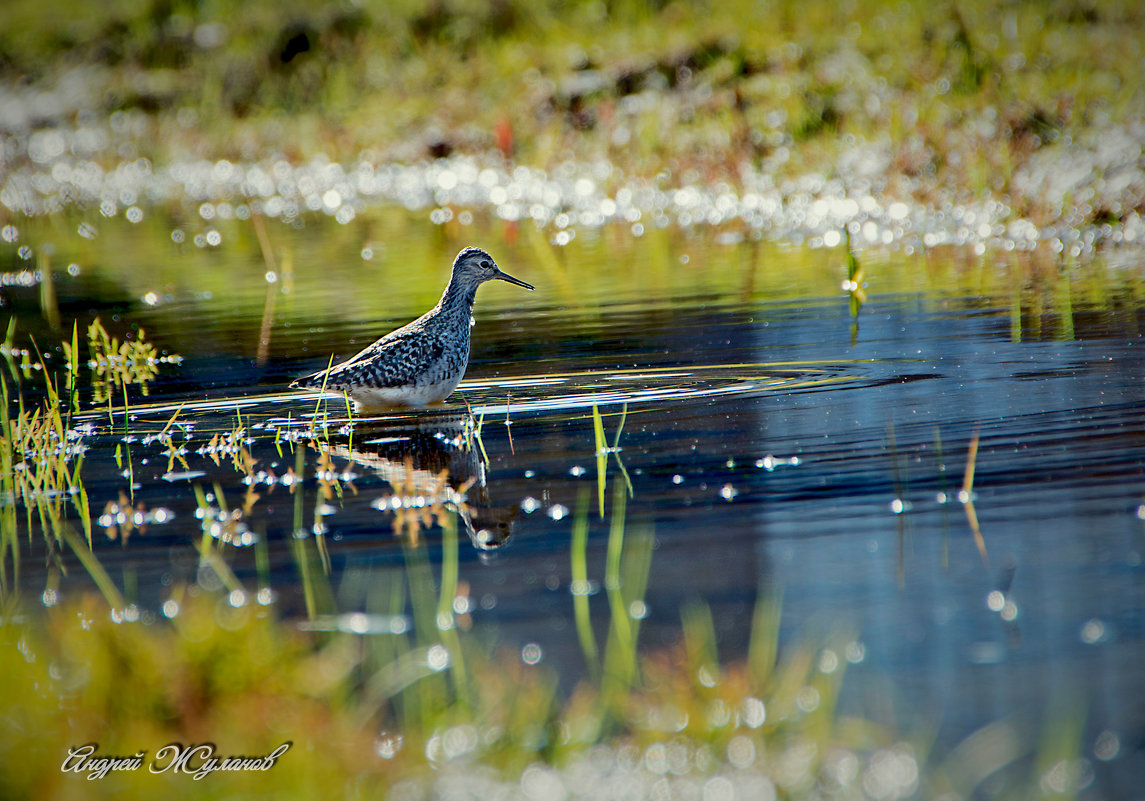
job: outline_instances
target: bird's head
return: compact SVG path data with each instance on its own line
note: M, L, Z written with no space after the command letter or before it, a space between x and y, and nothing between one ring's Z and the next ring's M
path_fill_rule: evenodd
M532 290L533 286L501 271L491 256L482 249L474 247L467 247L460 252L456 258L453 267L453 278L475 286L487 281L496 279L501 280Z

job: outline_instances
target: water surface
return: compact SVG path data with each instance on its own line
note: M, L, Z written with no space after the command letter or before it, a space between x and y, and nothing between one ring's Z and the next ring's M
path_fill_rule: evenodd
M1072 265L1043 276L1044 290L1017 283L1013 256L868 254L868 301L852 317L839 249L815 252L744 242L728 245L680 232L637 238L608 232L563 250L510 228L480 228L503 268L539 287L533 295L495 284L479 292L471 364L463 387L442 407L420 413L349 416L344 401L284 392L288 380L351 353L432 305L462 240L436 228L401 231L384 220L359 221L332 240L273 224L271 236L283 246L271 271L249 232L228 236L216 251L151 241L115 260L104 245L65 254L79 269L54 280L62 320L101 318L112 332L138 332L182 358L110 417L83 387L84 479L97 520L95 554L130 602L154 616L175 584L221 586L193 547L204 531L237 544L228 563L244 587L267 589L286 614L305 618L309 606L293 542L319 540L337 612L364 609L369 586L405 563L408 539L395 536L394 498L467 491L471 544L460 553L476 631L515 649L534 642L569 690L586 671L573 620L570 532L579 509L588 512L591 608L602 637L610 613L601 588L609 520L599 518L595 404L610 448L604 463L607 507L628 475L627 527L655 536L640 645L649 649L679 639L681 607L698 599L711 607L723 659L743 657L758 596L781 592L784 637L847 626L859 633L841 709L908 727L936 727L940 753L995 720L1010 720L1031 754L1040 732L1075 712L1085 717L1081 754L1102 795L1129 789L1145 738L1140 661L1145 603L1141 558L1145 505L1145 304L1133 275L1112 276L1092 291L1091 265ZM21 585L34 596L48 581L65 593L90 585L69 554L63 581L45 566L42 542L23 555ZM41 345L67 337L40 321L37 289L5 288L8 308ZM432 564L441 559L441 529L432 525L420 541ZM127 532L115 516L133 508L149 526ZM155 435L166 429L184 450L182 466ZM255 461L248 471L234 461L244 448ZM305 446L307 431L318 431L319 447Z

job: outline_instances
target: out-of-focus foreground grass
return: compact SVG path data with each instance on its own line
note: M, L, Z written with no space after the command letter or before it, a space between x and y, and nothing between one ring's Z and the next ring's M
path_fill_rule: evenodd
M702 781L733 766L750 771L756 782L794 798L861 781L860 761L877 754L910 762L903 786L916 785L924 741L913 745L866 721L838 716L834 705L849 653L859 646L842 631L787 647L777 661L778 605L772 598L758 605L749 660L726 667L717 663L712 615L700 604L685 608L680 647L641 656L614 619L601 661L586 653L596 672L569 696L558 690L556 672L536 656L492 648L486 638L457 628L419 627L367 633L348 616L320 616L299 627L269 607L192 587L177 587L159 616L134 617L128 609L109 614L105 601L95 595L0 619L0 794L7 798L199 798L203 797L378 798L403 785L402 797L450 797L450 781L503 794L532 774L557 787L579 777L606 784L609 771L645 786L667 770ZM291 743L267 771L224 771L193 779L204 757L192 758L189 771L153 774L149 767L166 744L214 744L217 756L262 756ZM140 766L88 780L88 770L63 770L71 750L92 742L98 756L141 757ZM437 604L421 554L410 551L409 584L415 621ZM403 592L402 571L370 578ZM385 617L358 614L371 625Z

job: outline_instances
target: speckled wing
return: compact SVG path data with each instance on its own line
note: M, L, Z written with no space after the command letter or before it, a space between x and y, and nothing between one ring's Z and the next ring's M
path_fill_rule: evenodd
M427 337L425 331L408 327L394 332L369 346L352 358L331 368L327 378L325 369L297 380L292 386L318 388L324 385L330 389L348 386L379 388L392 388L410 385L445 353L445 344L438 337Z

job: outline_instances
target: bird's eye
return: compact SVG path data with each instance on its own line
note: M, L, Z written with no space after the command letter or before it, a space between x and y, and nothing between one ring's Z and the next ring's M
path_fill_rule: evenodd
M491 269L492 265L488 260L484 260L480 262L480 266L485 269Z

